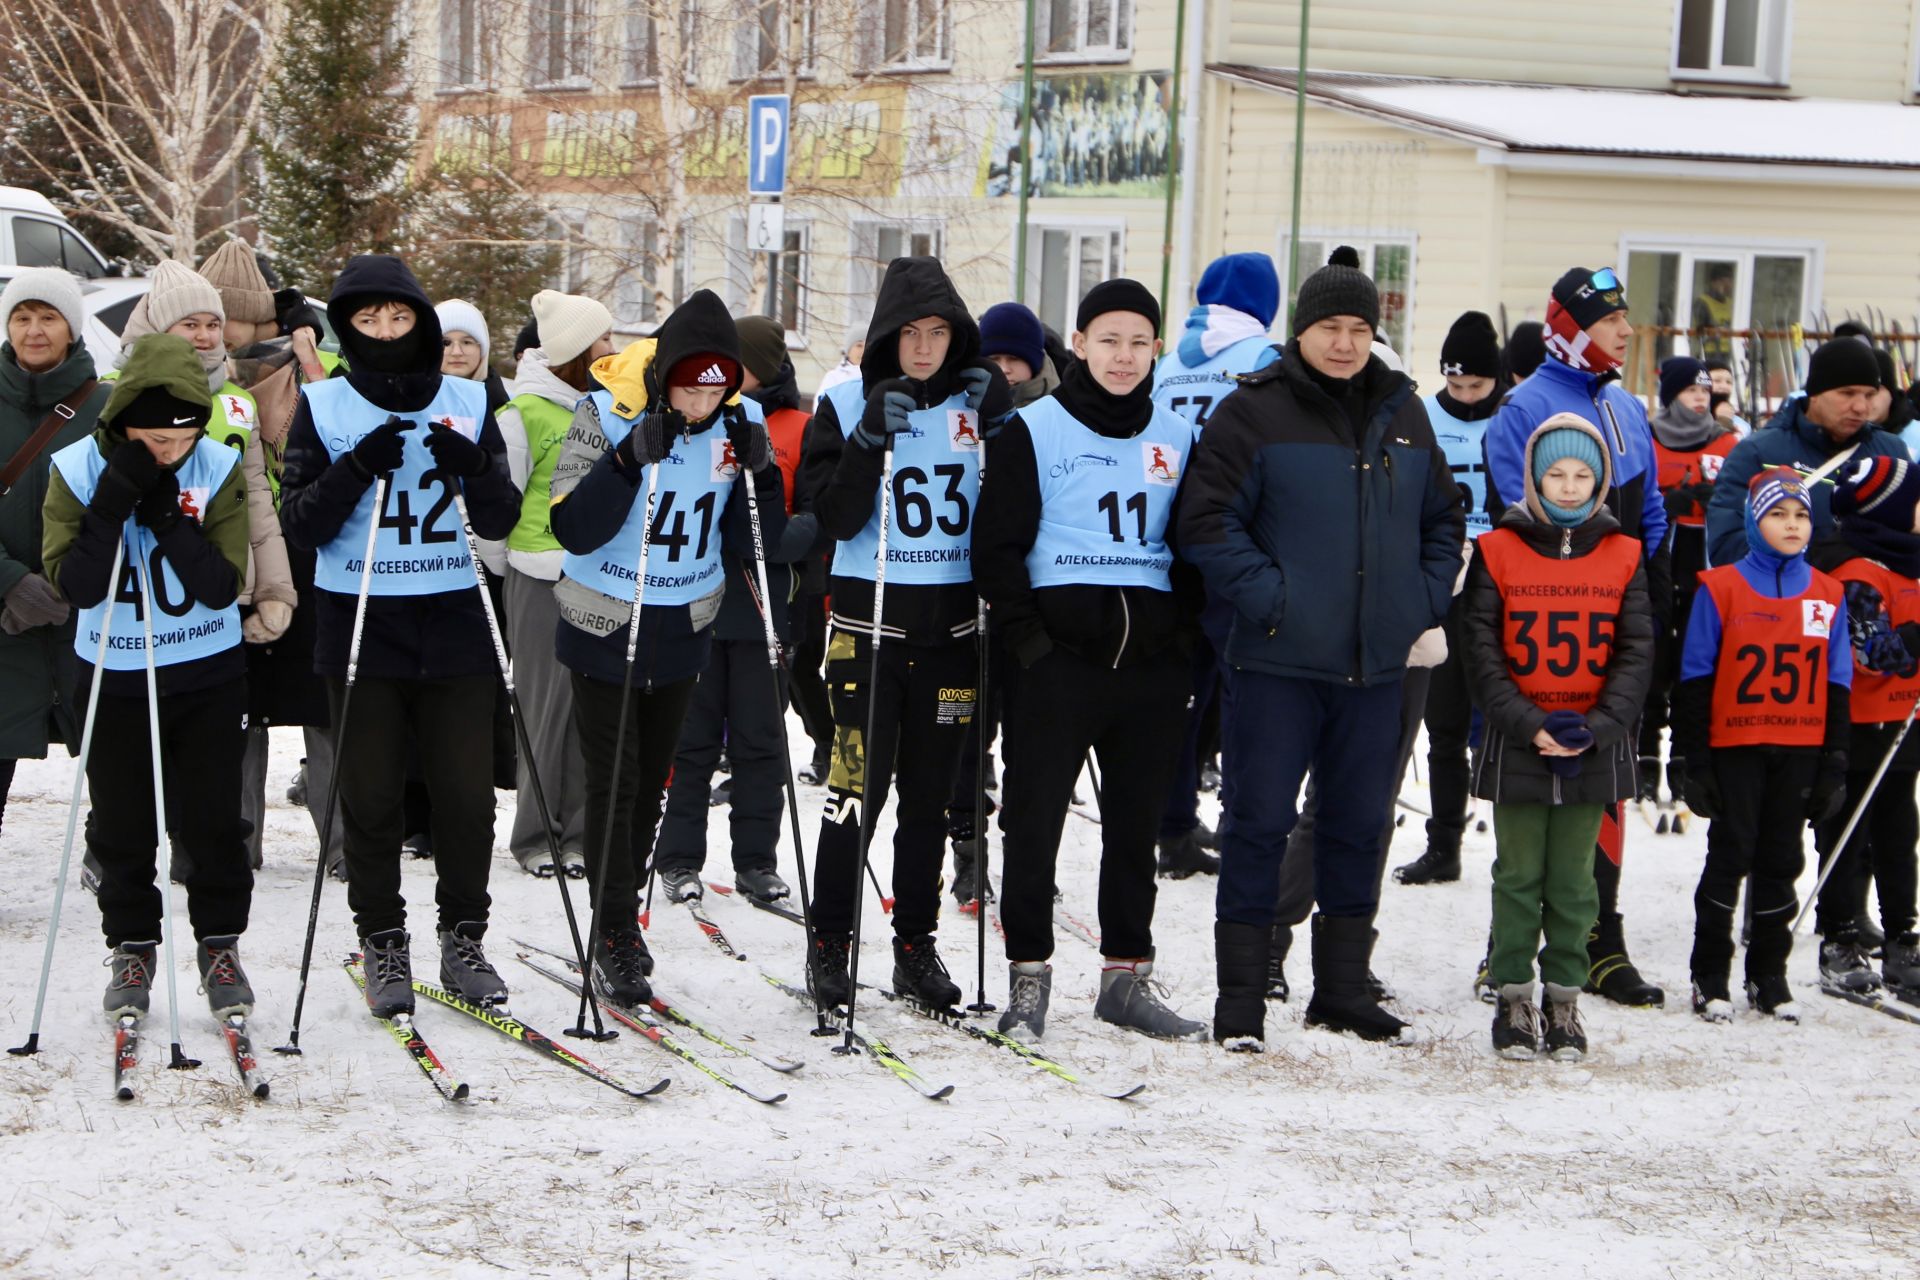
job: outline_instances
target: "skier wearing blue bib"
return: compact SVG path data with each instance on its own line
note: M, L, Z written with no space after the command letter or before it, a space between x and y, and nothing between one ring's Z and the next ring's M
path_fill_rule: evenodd
M156 871L158 841L168 834L156 831L149 715L157 715L171 836L190 865L184 877L202 981L216 1016L250 1012L254 996L237 959L237 938L247 927L252 888L240 804L247 694L238 597L247 567L249 526L245 478L238 453L204 434L213 408L202 363L185 338L153 333L134 344L94 433L54 454L45 508L43 557L47 579L75 606L80 677L77 702L84 706L92 679L102 681L86 774L95 803L86 821L86 847L100 868L99 901L112 971L104 1005L109 1016L146 1013L163 915ZM145 644L150 620L159 707L148 707ZM116 549L126 547L118 582L111 580ZM93 668L106 631L104 670Z
M759 507L763 537L777 546L785 527L784 492L765 428L736 400L743 372L736 326L717 295L700 289L669 316L654 335L592 365L601 388L579 402L552 474L551 530L566 552L555 594L559 609L555 655L572 673L574 722L585 764L585 854L594 893L593 978L600 993L620 1004L645 1004L653 962L636 922L677 742L697 680L708 666L713 628L726 592L726 561L753 557L749 499ZM637 577L645 566L637 649L630 675L627 656ZM654 501L650 532L646 515L650 490Z
M861 872L862 804L883 805L896 772L900 792L893 860L895 988L940 1008L960 998L934 946L949 788L975 706L977 601L972 580L971 529L978 492L981 443L1012 408L1011 390L1001 369L979 358L979 329L937 259L894 259L881 284L857 382L841 383L824 398L805 436L796 506L815 512L824 536L838 541L831 566L832 628L825 665L836 733L819 846L808 979L822 1004L844 1005L848 998L854 897ZM880 480L888 445L893 457L883 618L873 618L881 523ZM871 686L875 632L881 642L880 687ZM877 698L873 743L866 743L870 698Z
M349 901L366 958L368 1007L381 1018L412 1010L411 965L400 870L407 754L417 750L431 801L442 984L479 1003L501 1002L507 989L481 950L490 906L488 887L493 838L492 719L497 664L469 550L453 500L458 485L478 537L502 539L518 519L520 496L509 475L504 444L480 383L441 376L441 326L430 302L406 264L389 255L359 255L349 260L334 285L327 312L351 367L345 375L305 384L288 433L282 482L282 522L287 540L315 552L315 669L330 685ZM376 536L350 716L341 723L344 683L369 532ZM380 478L387 480L384 509L375 512L374 495Z
M1058 392L1019 411L997 437L974 536L976 578L1009 654L1006 717L1005 858L1002 901L1011 995L999 1029L1029 1039L1042 1035L1050 997L1054 883L1059 841L1075 783L1089 749L1098 754L1103 774L1099 908L1103 958L1096 1017L1155 1036L1177 1039L1202 1033L1206 1024L1181 1018L1161 1002L1152 985L1157 830L1187 719L1190 656L1203 595L1194 569L1176 562L1166 538L1195 434L1189 421L1155 402L1153 365L1161 312L1150 291L1135 281L1117 278L1092 288L1079 306L1071 361Z

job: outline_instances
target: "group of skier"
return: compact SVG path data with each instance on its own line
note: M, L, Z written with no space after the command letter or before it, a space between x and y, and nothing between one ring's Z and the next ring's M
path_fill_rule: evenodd
M1553 285L1535 357L1472 311L1452 325L1428 396L1380 342L1380 295L1348 249L1302 281L1281 343L1279 278L1264 254L1215 261L1171 353L1153 292L1122 278L1089 289L1064 343L1017 303L973 315L938 260L902 257L887 268L857 363L805 412L780 325L696 291L649 336L616 350L607 308L581 295L537 294L509 397L490 370L487 324L469 304L432 301L398 258L363 254L341 270L326 307L339 355L318 350L319 317L232 244L195 271L162 263L108 385L96 383L71 277L24 270L4 290L0 659L35 670L50 695L0 724L9 760L81 743L94 804L84 836L112 965L105 1012L137 1019L162 965L164 862L184 885L202 984L216 1016L245 1015L255 999L238 954L258 862L267 725L306 727L309 809L351 908L373 1015L411 1014L416 989L400 865L407 842L433 857L440 984L474 1006L502 1006L509 989L487 953L498 715L510 699L519 734L513 856L531 874L587 881L584 966L600 999L645 1007L654 965L639 919L652 875L676 903L701 899L712 776L727 755L736 890L775 907L792 893L777 869L790 698L808 730L827 800L801 884L808 987L823 1013L855 1001L862 900L878 813L894 791L892 990L931 1011L963 999L936 944L949 839L960 906L1000 914L1009 971L1001 1034L1037 1042L1050 1012L1058 847L1086 760L1100 767L1099 1019L1148 1034L1257 1051L1297 925L1312 921L1309 1022L1387 1042L1410 1038L1371 962L1397 793L1424 717L1434 797L1427 852L1395 874L1408 885L1456 880L1472 796L1491 802L1497 854L1483 987L1503 1057L1584 1055L1581 992L1633 1006L1665 999L1629 960L1621 911L1622 809L1665 783L1709 828L1691 965L1695 1011L1727 1021L1737 894L1748 883L1747 993L1760 1012L1795 1017L1786 971L1806 822L1834 866L1819 899L1822 980L1842 990L1920 992L1914 908L1917 752L1899 733L1920 696L1920 476L1878 395L1890 379L1867 342L1839 336L1814 352L1803 395L1743 439L1702 361L1667 361L1655 417L1617 382L1632 330L1614 273L1574 268ZM1156 875L1218 874L1212 1024L1169 1009L1153 979ZM1216 732L1223 780L1220 830L1199 823L1198 775ZM999 893L984 856L998 726ZM1885 939L1868 937L1867 880L1877 883ZM1846 799L1872 795L1863 821L1843 831Z

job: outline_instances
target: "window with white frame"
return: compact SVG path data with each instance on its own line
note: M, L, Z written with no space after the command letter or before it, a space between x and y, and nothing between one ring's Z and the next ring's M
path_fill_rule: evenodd
M619 261L613 286L614 314L618 327L625 331L651 332L686 293L687 268L692 249L692 220L682 220L679 250L671 263L671 280L662 281L660 225L650 212L618 218ZM661 293L665 295L666 309L659 306Z
M815 6L812 0L737 0L732 78L739 80L749 80L782 73L791 24L797 15L799 30L794 34L797 75L810 76L814 69L814 22Z
M1622 243L1629 314L1637 328L1652 329L1650 346L1643 348L1649 368L1627 370L1637 387L1665 358L1677 354L1728 360L1738 384L1773 400L1790 391L1786 372L1801 346L1790 338L1792 326L1808 324L1810 299L1817 297L1821 252L1817 243L1729 243L1699 240L1627 237ZM1734 334L1755 331L1767 336L1756 342Z
M1415 236L1408 234L1378 233L1374 234L1320 233L1303 230L1296 254L1287 253L1287 235L1281 234L1279 262L1293 264L1282 296L1291 298L1299 283L1326 263L1329 254L1340 245L1352 246L1358 254L1362 269L1373 279L1379 296L1381 316L1377 336L1401 356L1406 355L1414 290Z
M1035 45L1044 61L1085 61L1126 58L1130 51L1133 16L1133 0L1044 0L1036 6Z
M529 0L528 15L530 34L528 79L531 85L583 87L589 82L591 73L591 54L594 37L593 0Z
M948 0L860 0L861 65L868 70L915 70L944 69L951 65L951 32Z
M659 78L661 51L658 35L660 20L670 11L678 14L684 77L689 82L694 78L697 58L696 34L698 18L695 5L677 0L625 0L620 31L621 62L620 71L621 82L628 85L653 83Z
M439 11L439 42L440 84L443 89L479 87L485 83L482 7L486 0L441 0Z
M1124 258L1124 224L1102 222L1031 224L1028 232L1027 297L1042 322L1064 337L1071 333L1079 303L1095 285L1120 275Z
M563 293L583 293L588 285L586 221L588 217L583 209L552 210L547 217L546 234L549 241L560 250L561 273L557 288Z
M904 221L855 220L852 225L850 292L862 309L875 300L887 266L894 259L907 256L942 256L944 249L944 227L937 221L915 219Z
M1724 80L1748 83L1786 84L1791 0L1678 0L1672 74L1675 79Z
M764 260L756 265L755 256L747 247L748 225L742 216L730 219L728 241L729 292L734 308L777 318L790 334L803 334L807 328L811 263L811 224L788 218L784 225L782 249L778 254L757 255ZM756 269L764 278L764 287L756 293L752 288Z

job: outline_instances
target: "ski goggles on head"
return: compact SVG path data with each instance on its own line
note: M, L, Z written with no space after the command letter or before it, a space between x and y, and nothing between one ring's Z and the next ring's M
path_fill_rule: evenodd
M1591 274L1590 283L1595 291L1602 293L1620 290L1624 286L1612 268L1603 268Z

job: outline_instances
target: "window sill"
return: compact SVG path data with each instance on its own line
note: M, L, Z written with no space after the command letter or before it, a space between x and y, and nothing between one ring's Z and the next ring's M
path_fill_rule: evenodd
M742 85L779 84L784 81L785 73L778 70L769 70L747 75L733 75L729 77L729 84ZM796 71L796 80L803 83L809 83L817 79L817 69L811 65Z
M1688 85L1786 89L1790 84L1785 77L1750 69L1725 69L1717 71L1676 67L1670 69L1670 78L1674 84L1682 86Z
M1077 51L1037 54L1035 60L1036 66L1069 66L1126 65L1132 61L1133 52L1130 48L1087 52Z
M952 72L951 58L943 61L920 63L890 64L868 68L866 74L872 76L901 76L943 74Z
M580 80L530 84L527 88L527 92L542 93L574 93L583 94L591 91L593 87L590 81Z
M496 92L496 87L490 83L469 83L465 84L443 85L436 88L434 92L439 97L454 97L483 95Z

